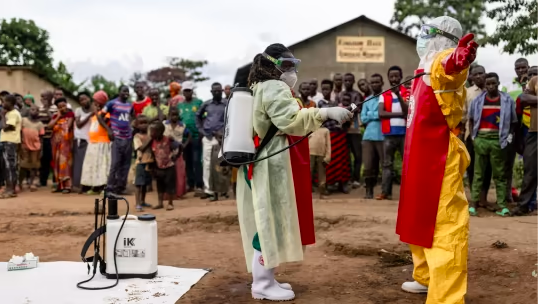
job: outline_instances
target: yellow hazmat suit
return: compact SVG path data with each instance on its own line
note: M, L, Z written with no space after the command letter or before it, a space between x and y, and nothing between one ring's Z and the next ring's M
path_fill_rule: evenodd
M433 231L419 231L413 223L420 219L421 207L426 211L425 205L433 202L414 202L420 189L413 184L418 181L403 180L397 231L403 241L409 243L414 263L413 282L403 283L402 289L415 293L428 292L427 304L441 303L450 304L463 303L467 288L467 266L469 223L468 203L464 192L463 175L470 162L470 157L463 143L458 137L458 126L461 121L466 94L464 86L468 73L468 64L474 60L477 45L472 41L467 50L463 50L464 55L468 55L470 62L458 62L459 66L447 68L447 60L455 51L454 47L462 34L461 25L454 19L446 16L433 19L428 26L423 27L423 35L417 42L417 50L421 59L419 70L423 69L427 75L415 80L411 100L407 126L412 128L408 129L405 152L411 151L410 145L417 144L417 138L421 138L421 128L413 124L428 125L425 121L413 121L413 119L428 120L428 116L441 115L430 112L422 112L420 118L413 117L416 98L428 98L435 93L435 99L446 121L445 131L440 131L439 136L444 136L448 133L448 148L440 190L439 198ZM404 166L417 166L416 159L406 158L404 154ZM422 220L429 220L429 213L425 212ZM418 105L430 106L422 100ZM458 61L451 60L450 65Z
M468 204L465 193L463 181L463 176L470 163L470 156L464 144L455 134L451 132L445 168L445 174L442 185L432 247L428 248L410 245L412 253L414 266L413 278L419 283L425 286L429 286L427 304L442 303L464 303L464 296L467 290L467 268L469 219ZM465 94L464 84L467 78L467 70L459 74L453 75L446 75L440 61L453 52L453 48L440 53L434 61L430 75L432 90L436 91L447 90L456 90L457 91L435 94L450 129L455 129L461 121L465 99Z
M263 253L264 267L267 269L276 268L280 263L299 261L303 260L303 253L295 197L294 185L289 152L285 151L268 159L255 163L250 189L246 181L245 169L239 167L237 181L237 200L239 221L248 272L252 271L252 259L254 252L252 241L257 231ZM255 133L261 138L265 136L272 123L286 135L303 136L319 128L323 121L318 108L301 109L292 95L290 88L283 82L278 80L269 80L253 85L254 105L253 125ZM289 145L287 137L283 134L278 133L259 154L260 159Z

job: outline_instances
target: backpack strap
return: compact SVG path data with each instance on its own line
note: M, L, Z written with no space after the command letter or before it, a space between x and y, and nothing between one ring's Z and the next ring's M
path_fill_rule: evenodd
M271 125L262 141L258 147L257 146L255 157L256 160L260 152L271 140L276 134L279 130L278 129L275 125L271 123Z

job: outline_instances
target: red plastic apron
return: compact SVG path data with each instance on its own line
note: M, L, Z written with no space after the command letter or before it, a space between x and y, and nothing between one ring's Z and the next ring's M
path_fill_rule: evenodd
M294 186L299 225L302 244L303 246L315 244L315 236L311 178L310 165L310 159L308 137L302 141L289 149L290 159L292 170L292 174L294 182ZM301 137L287 135L289 146L301 138ZM251 180L253 172L253 163L248 167L248 179ZM259 137L255 136L254 141L257 149L261 142ZM302 104L298 101L299 106L302 108Z
M412 87L412 96L410 100L402 169L402 180L396 230L402 242L428 248L432 246L437 214L449 143L449 128L433 91L421 78L414 79ZM420 69L415 71L415 75L424 71Z
M295 193L297 209L302 245L311 245L315 243L314 216L313 212L312 189L310 165L309 143L307 138L289 149ZM302 137L291 136L287 135L289 144L294 143Z

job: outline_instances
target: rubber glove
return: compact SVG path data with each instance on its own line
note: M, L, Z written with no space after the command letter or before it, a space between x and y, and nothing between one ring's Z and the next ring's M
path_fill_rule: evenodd
M323 108L319 110L319 113L323 121L330 119L334 120L340 123L343 123L349 121L353 118L353 113L348 110L344 108L336 107L332 107L330 108Z
M458 45L450 55L445 58L442 62L446 75L451 75L459 73L469 67L476 57L476 53L478 45L473 39L475 34L469 33L460 39Z

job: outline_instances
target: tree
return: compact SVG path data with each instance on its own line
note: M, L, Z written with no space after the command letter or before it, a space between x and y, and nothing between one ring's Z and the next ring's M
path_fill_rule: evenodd
M503 44L503 51L509 54L514 54L519 53L525 56L534 54L538 52L538 4L536 0L487 0L487 2L496 7L487 12L488 17L496 21L498 25L494 34L486 38L486 43L496 46Z
M79 92L84 85L85 81L78 84L74 82L72 74L68 70L64 63L60 61L55 69L51 71L49 76L51 80L57 83L65 90L69 92L75 93Z
M146 75L146 80L156 85L167 85L174 81L181 82L186 80L185 73L182 69L177 68L173 67L163 67L148 72Z
M143 82L147 87L147 82L146 82L143 74L139 72L135 72L131 77L129 80L129 84L128 85L132 88L134 88L136 83L139 82Z
M47 31L38 27L32 20L18 19L14 18L10 20L2 19L0 25L0 64L7 65L20 65L31 66L40 72L47 73L53 69L53 63L52 54L53 50L49 43L49 35Z
M192 60L175 57L170 57L168 60L170 67L178 69L182 71L186 80L190 80L196 82L201 82L209 80L211 78L203 76L203 72L199 69L201 69L209 63L205 60L199 61Z
M114 81L110 81L105 78L104 76L98 74L93 76L89 79L89 84L86 88L86 90L93 93L97 91L102 90L108 94L109 98L111 98L116 95L118 94L120 84L115 83Z
M485 3L481 0L469 0L465 1L457 0L442 0L438 1L430 0L396 0L394 7L394 13L391 21L391 25L400 31L412 37L416 37L422 24L427 24L430 20L439 16L449 16L454 18L460 22L464 33L473 32L479 41L485 35L485 26L479 21L485 9ZM488 0L492 2L497 0Z
M52 56L53 50L49 43L49 35L47 31L39 27L31 20L18 19L14 18L9 20L2 19L0 23L0 64L7 65L19 65L30 66L36 71L45 75L51 81L57 83L65 90L71 92L77 92L84 84L84 82L78 84L74 82L72 74L67 69L64 63L60 61L55 69Z

